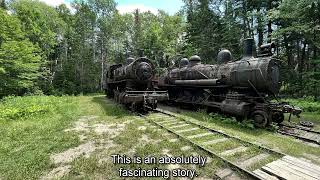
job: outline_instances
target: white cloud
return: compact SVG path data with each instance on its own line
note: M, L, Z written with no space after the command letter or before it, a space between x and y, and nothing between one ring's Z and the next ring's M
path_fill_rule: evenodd
M137 9L139 9L140 12L146 12L150 11L151 13L156 14L158 13L158 10L155 8L146 6L142 4L134 4L130 5L119 5L117 8L120 14L131 13L135 11Z
M65 4L67 7L71 12L72 13L76 12L75 11L75 10L71 5L71 3L67 2L64 1L66 0L38 0L43 2L50 6L55 7L56 7L62 4Z
M40 0L40 1L44 2L49 5L55 7L60 5L66 2L63 1L65 0Z

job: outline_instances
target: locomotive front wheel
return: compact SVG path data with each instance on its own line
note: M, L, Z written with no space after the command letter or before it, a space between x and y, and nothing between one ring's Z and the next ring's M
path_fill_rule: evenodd
M253 114L253 118L255 127L261 128L265 128L268 124L268 116L266 112L262 111L255 111Z

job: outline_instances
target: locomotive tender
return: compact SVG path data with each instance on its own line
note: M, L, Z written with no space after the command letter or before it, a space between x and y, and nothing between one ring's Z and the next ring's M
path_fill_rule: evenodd
M144 57L137 58L139 59L129 58L126 60L126 64L119 64L113 65L107 68L105 92L109 98L114 98L117 103L123 104L130 109L135 111L142 110L155 109L157 106L157 102L160 101L168 100L168 95L167 91L155 91L153 81L155 74L155 68L152 62L148 58Z
M271 122L280 123L284 121L284 113L290 113L298 116L302 111L299 109L282 102L271 102L269 96L275 96L279 91L281 86L278 60L272 56L272 48L274 48L274 44L268 44L260 47L261 54L254 58L254 39L247 39L244 43L244 55L239 61L232 61L231 53L227 50L222 50L218 55L218 64L212 65L206 64L202 64L199 56L194 56L189 59L182 59L180 63L180 67L169 71L160 77L158 83L159 89L168 90L170 100L179 103L189 104L208 107L208 110L219 111L225 114L234 116L239 122L246 118L253 119L256 127L267 127Z

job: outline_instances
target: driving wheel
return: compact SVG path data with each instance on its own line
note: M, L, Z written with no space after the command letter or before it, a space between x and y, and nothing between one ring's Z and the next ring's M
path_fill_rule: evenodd
M269 126L268 116L266 112L258 110L259 111L255 111L253 114L253 118L255 127L261 128L265 128L268 124Z

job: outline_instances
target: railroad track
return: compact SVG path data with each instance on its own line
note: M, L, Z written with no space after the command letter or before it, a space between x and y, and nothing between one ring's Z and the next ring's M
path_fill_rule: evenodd
M277 133L279 133L283 135L290 136L303 141L306 142L315 144L320 145L320 133L319 131L315 131L310 128L298 125L293 125L283 124L279 124L281 125L277 126Z
M290 179L320 179L320 167L309 162L296 158L287 155L254 143L242 140L240 138L229 135L221 131L209 128L193 122L183 117L177 115L173 113L158 109L147 115L141 115L142 117L174 134L180 138L201 149L226 163L230 168L223 169L217 172L216 175L219 179L229 179L232 177L238 177L235 179L241 179L238 172L250 179Z
M296 125L296 126L282 124L278 127L280 128L276 131L281 134L291 136L304 141L314 143L320 145L320 132L312 130L311 128L308 128L301 126Z

